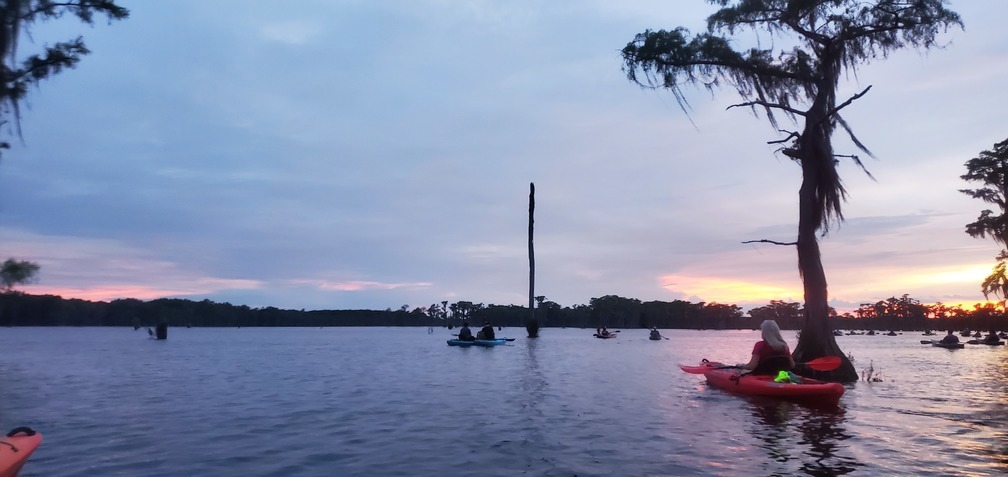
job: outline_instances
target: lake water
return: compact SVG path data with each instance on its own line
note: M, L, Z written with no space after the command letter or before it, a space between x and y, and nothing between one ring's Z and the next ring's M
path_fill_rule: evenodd
M883 381L851 383L836 409L819 410L785 402L745 399L708 387L701 376L682 373L676 365L697 363L701 358L731 362L745 361L758 334L750 331L662 331L670 340L649 341L646 330L623 330L616 340L595 340L593 330L544 328L539 339L526 339L524 329L506 328L497 335L517 338L511 345L492 348L449 348L449 330L420 328L172 328L166 341L149 340L145 330L114 328L7 328L0 330L0 426L4 431L26 425L44 433L44 441L22 472L21 476L360 476L547 475L551 476L814 475L1003 475L1008 473L1008 351L1003 347L971 346L953 351L921 345L918 331L896 336L844 336L837 339L861 372L873 362ZM793 348L794 332L784 332Z

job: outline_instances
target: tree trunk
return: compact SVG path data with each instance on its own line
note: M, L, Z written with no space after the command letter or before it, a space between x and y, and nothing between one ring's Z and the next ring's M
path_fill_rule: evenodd
M526 323L526 327L529 337L534 338L538 336L540 325L535 315L534 292L534 286L535 268L533 242L534 204L534 183L530 183L529 208L528 244L530 273L529 282L529 316Z
M799 268L802 275L805 298L805 322L797 345L793 353L794 361L800 363L828 355L839 356L842 361L841 367L824 375L818 373L813 377L843 382L857 381L858 377L857 372L845 354L840 349L833 334L833 325L829 322L827 284L815 230L799 232L798 246Z
M799 141L798 149L803 175L802 183L799 193L799 221L797 247L799 269L803 283L805 303L805 323L793 355L795 362L800 363L828 355L839 356L843 362L837 370L825 373L817 372L813 377L842 382L857 381L858 375L852 364L836 343L832 325L829 321L828 286L822 263L817 234L820 227L824 226L827 212L822 202L825 187L840 187L836 174L835 164L829 140L831 128L825 116L829 108L827 99L815 103L806 118L806 127Z

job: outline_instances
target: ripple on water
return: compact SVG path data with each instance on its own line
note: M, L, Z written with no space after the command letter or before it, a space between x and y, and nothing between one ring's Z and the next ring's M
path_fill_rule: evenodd
M756 335L751 332L662 331L671 340L648 341L646 330L624 330L616 341L591 339L591 330L546 329L538 340L519 338L510 346L493 349L462 349L445 346L443 329L429 336L424 329L178 329L166 343L114 329L10 329L0 335L0 418L6 426L29 425L43 431L46 439L21 476L161 475L557 475L852 475L1004 474L1007 418L1003 400L1008 388L1008 362L1003 351L968 349L941 354L899 337L840 337L840 347L856 356L859 370L872 360L886 381L852 385L832 413L792 404L745 399L707 387L702 376L683 374L676 365L707 358L742 361Z

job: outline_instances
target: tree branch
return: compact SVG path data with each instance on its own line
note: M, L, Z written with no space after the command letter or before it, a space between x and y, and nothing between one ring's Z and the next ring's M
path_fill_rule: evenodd
M742 244L759 243L767 243L776 245L791 246L796 246L798 242L780 242L772 240L766 239L762 239L758 240L743 241Z
M792 138L796 139L800 138L800 134L797 132L791 131L779 130L779 132L784 132L789 133L788 136L780 140L768 141L767 144L778 144L786 142L792 139Z
M727 107L726 110L736 107L742 107L759 105L768 108L780 109L795 115L804 117L807 114L803 111L798 110L786 105L777 103L771 103L761 100L755 100L749 102L734 104Z
M858 99L865 95L872 87L870 84L869 86L859 93L854 95L847 100L843 103L833 108L824 116L824 120L837 113L841 109L851 104L853 101Z

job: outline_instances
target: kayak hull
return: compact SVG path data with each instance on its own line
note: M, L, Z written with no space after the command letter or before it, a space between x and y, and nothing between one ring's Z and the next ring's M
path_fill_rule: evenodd
M937 347L948 349L963 349L966 344L958 342L952 343L945 343L938 341L932 341L932 346Z
M617 335L614 333L612 333L608 335L601 335L597 333L593 335L597 338L604 339L611 339L616 338Z
M773 381L775 376L765 375L742 374L741 369L736 367L725 367L722 363L710 362L705 362L698 366L679 366L686 372L693 374L704 374L709 384L717 388L734 394L769 397L820 404L837 404L844 393L845 389L842 384L815 380L810 378L802 378L802 383L778 383Z
M968 344L975 344L993 346L998 346L1005 345L1005 341L990 342L990 341L972 339L967 341Z
M34 451L42 443L42 434L27 428L17 428L9 434L0 438L0 477L16 477L23 466Z
M453 339L447 340L447 344L451 346L468 347L472 346L487 347L491 347L505 344L507 340L503 338L490 340L476 340L472 341Z

